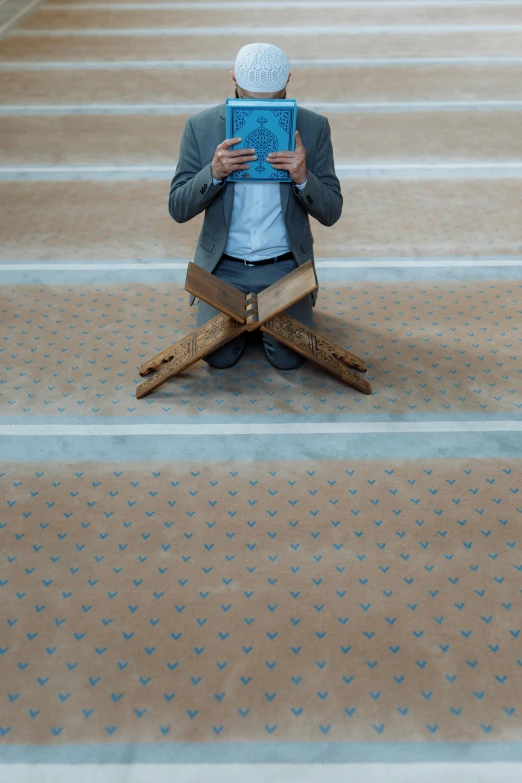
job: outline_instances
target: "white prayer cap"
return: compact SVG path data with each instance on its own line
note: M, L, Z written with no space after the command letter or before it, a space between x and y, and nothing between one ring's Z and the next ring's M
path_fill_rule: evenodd
M275 45L264 43L253 43L244 46L240 49L235 62L234 73L238 86L250 92L276 92L282 90L287 84L289 73L289 64L288 59L284 52Z

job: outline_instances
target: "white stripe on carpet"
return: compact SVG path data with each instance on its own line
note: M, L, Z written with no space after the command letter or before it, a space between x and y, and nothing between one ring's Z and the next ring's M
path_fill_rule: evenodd
M318 269L335 268L345 269L354 268L450 268L457 269L461 267L471 268L492 267L522 267L522 259L516 258L486 259L488 258L463 259L459 258L427 259L420 257L409 259L372 259L348 260L337 258L315 258L315 265ZM186 269L191 257L174 261L167 261L163 262L145 259L140 262L97 262L65 262L61 263L51 262L35 262L5 263L0 261L0 272L11 271L25 271L29 272L44 271L95 271L134 270L169 270Z
M431 421L385 421L337 422L259 423L237 423L215 424L202 422L201 424L112 424L92 423L69 425L52 424L46 425L0 425L0 436L20 436L24 437L49 436L57 437L66 436L104 436L108 437L121 436L192 436L196 435L213 436L268 435L324 435L385 433L390 434L409 433L454 432L522 432L522 420L469 421L465 420Z
M10 61L0 62L0 70L114 70L155 69L200 69L233 68L234 60L144 60L56 61ZM522 65L522 57L512 56L491 56L434 57L348 58L318 59L300 59L292 58L292 67L320 68L327 67L350 67L359 68L363 67L446 66Z
M168 36L181 37L224 36L254 36L265 35L298 37L303 36L334 35L352 36L369 35L442 35L453 33L481 32L487 34L498 32L514 33L522 31L522 24L512 23L467 23L459 25L457 24L393 25L313 26L281 26L237 27L218 26L206 27L202 26L192 27L109 28L84 29L17 29L10 34L19 37L143 37ZM34 0L35 4L41 0Z
M132 783L150 783L151 779L156 783L226 783L281 783L323 783L326 776L329 783L423 783L488 783L519 783L522 778L522 763L447 763L362 763L340 764L328 763L323 759L322 763L310 764L163 764L157 763L149 765L139 764L38 764L38 783ZM7 764L0 767L3 783L35 783L35 765ZM157 752L161 757L161 744Z

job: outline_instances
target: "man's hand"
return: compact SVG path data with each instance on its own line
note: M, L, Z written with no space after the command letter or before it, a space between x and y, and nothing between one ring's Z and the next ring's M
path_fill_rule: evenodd
M256 160L255 149L245 149L231 150L230 147L242 141L239 137L227 139L217 146L211 165L212 177L217 180L223 180L230 174L235 171L249 169L248 162Z
M297 130L295 133L295 151L279 151L269 154L266 159L275 169L287 170L293 182L299 185L304 183L307 179L306 152L301 140L300 134Z

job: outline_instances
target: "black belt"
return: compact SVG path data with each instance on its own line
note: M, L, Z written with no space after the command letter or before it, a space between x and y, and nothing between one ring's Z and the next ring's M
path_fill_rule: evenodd
M285 254L270 258L250 262L246 260L225 254L221 257L224 259L238 262L243 264L247 266L255 266L268 264L272 263L276 263L282 261L294 259L293 252L287 252Z

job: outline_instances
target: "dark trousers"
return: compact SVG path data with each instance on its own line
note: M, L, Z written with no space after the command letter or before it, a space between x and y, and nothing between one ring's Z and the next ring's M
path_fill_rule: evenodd
M296 268L297 262L293 259L255 266L250 266L222 257L212 273L246 294L252 292L258 294ZM297 368L305 362L305 358L267 334L262 333L262 341L265 352L271 364L279 369L285 370ZM217 368L226 368L236 363L245 347L249 335L247 331L208 355L204 360L210 365ZM311 294L285 310L287 314L311 328L314 327ZM198 327L218 314L218 310L199 299L198 306L197 323Z

